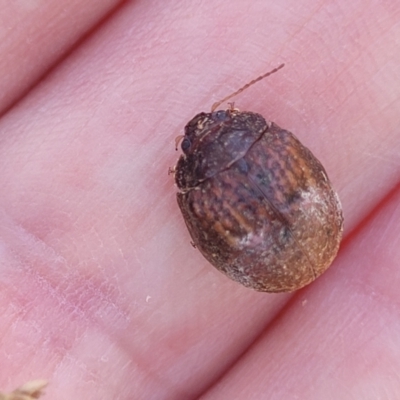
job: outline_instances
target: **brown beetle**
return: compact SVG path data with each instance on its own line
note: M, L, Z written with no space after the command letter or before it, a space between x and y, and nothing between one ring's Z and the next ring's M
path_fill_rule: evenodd
M287 292L296 290L310 283L327 269L337 254L342 235L343 219L340 202L337 195L333 190L323 166L314 156L293 134L266 120L261 115L250 112L241 112L231 107L230 109L197 114L186 126L181 145L183 153L174 170L176 183L179 189L177 200L194 244L211 264L234 280L255 290L270 292ZM244 88L279 69L284 65L253 81Z

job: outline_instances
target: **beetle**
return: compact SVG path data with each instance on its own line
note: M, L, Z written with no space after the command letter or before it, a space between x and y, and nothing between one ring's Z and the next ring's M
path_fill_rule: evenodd
M173 170L178 191L177 201L194 245L212 265L232 279L254 290L268 292L290 292L309 284L327 269L337 254L343 231L343 217L341 204L337 194L333 189L323 166L313 154L290 132L267 120L260 114L236 109L232 104L227 110L217 110L221 103L236 95L251 85L282 68L283 64L254 80L219 102L214 104L210 113L200 112L186 124L184 134L176 139L181 142L182 154Z

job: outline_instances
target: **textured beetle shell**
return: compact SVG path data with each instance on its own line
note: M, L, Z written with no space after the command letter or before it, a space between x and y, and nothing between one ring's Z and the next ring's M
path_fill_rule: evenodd
M233 110L221 111L210 113L200 113L186 125L183 148L184 154L180 157L175 170L175 180L179 189L177 200L190 234L195 245L209 262L232 279L255 290L270 292L286 292L296 290L310 283L327 269L337 254L343 230L343 220L340 202L336 193L332 189L324 168L311 152L298 141L294 135L272 123L267 123L260 114Z

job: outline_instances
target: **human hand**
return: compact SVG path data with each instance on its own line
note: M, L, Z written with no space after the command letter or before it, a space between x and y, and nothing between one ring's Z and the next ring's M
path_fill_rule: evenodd
M18 26L18 40L7 31L3 41L3 109L7 111L0 122L1 180L2 192L0 282L1 330L0 389L12 389L29 380L41 378L50 382L43 399L213 399L339 399L398 398L399 341L396 315L399 302L398 246L400 145L398 123L400 90L397 84L400 58L397 27L400 6L393 4L318 3L230 2L126 2L100 22L81 43L72 44L118 2L59 2L30 10L21 24L6 7L2 17L11 28ZM234 99L239 109L255 111L295 134L323 163L344 207L345 237L339 255L329 271L310 286L293 294L274 295L254 292L231 281L211 267L189 243L190 238L176 204L173 180L166 172L177 160L173 142L189 119L235 89L283 61L287 67ZM64 59L56 61L55 50L65 51L74 46Z

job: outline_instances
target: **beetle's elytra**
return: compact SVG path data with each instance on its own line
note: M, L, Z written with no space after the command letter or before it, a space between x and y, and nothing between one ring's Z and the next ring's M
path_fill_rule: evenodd
M342 235L343 221L341 206L337 195L332 188L324 168L311 152L291 133L273 123L269 123L259 114L231 109L197 114L186 126L181 146L183 152L175 168L175 180L178 187L177 200L194 244L211 264L234 280L255 290L269 292L287 292L296 290L310 283L327 269L337 254Z

